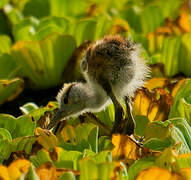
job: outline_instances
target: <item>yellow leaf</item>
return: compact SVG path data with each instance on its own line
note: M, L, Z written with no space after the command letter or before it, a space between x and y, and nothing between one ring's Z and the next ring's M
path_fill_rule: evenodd
M165 78L153 78L149 80L148 80L145 85L146 88L150 91L156 88L162 88L166 87L170 84L169 79Z
M181 175L187 180L190 180L191 178L191 168L182 168L180 171Z
M10 180L8 171L7 167L6 167L2 165L0 165L0 179L3 180Z
M45 148L50 149L48 148L54 147L58 145L58 140L56 136L51 132L48 130L43 129L39 128L36 128L35 132L35 136L36 135L38 136L36 141Z
M172 33L172 31L170 27L166 26L160 26L162 27L158 27L156 30L156 33L160 35L162 34L166 34L171 35Z
M49 162L46 163L42 165L38 168L37 167L36 171L40 179L41 180L54 180L52 179L57 180L58 178L56 171L56 168Z
M133 107L133 114L136 115L144 115L148 117L150 121L150 122L155 121L163 121L167 119L170 109L170 107L173 103L173 99L170 94L168 94L165 90L161 88L156 88L151 91L147 90L149 89L143 88L142 89L138 91L134 100Z
M16 180L18 178L24 173L26 174L28 171L31 164L30 165L30 161L23 159L20 159L16 160L13 162L8 166L8 170L10 177L11 180Z
M51 101L47 103L49 104L46 105L47 108L51 110L52 109L56 109L58 107L56 103Z
M64 141L66 142L70 141L71 143L76 144L76 136L74 127L70 125L67 125L62 129L61 134L61 135Z
M63 150L62 148L58 147L54 147L54 149L50 154L51 159L55 162L59 160L60 159L60 155Z
M186 158L191 158L191 153L186 153L188 154L182 154L178 155L177 159Z
M156 37L156 45L158 50L162 50L161 49L163 45L164 35L162 34L158 34Z
M191 32L191 21L190 14L188 14L188 12L183 9L182 9L180 14L179 23L180 27L186 32Z
M148 50L150 53L154 53L156 49L155 41L155 37L154 33L150 33L147 35L148 43L149 43L148 46Z
M185 3L188 1L185 1L182 6L180 10L180 14L178 18L172 21L171 19L167 18L166 21L165 25L157 28L155 33L157 36L160 35L168 36L173 35L182 35L180 34L191 32L191 23L189 5Z
M147 92L146 89L144 90L139 90L134 100L133 107L133 114L136 115L143 115L147 116L147 111L149 107L150 101L147 94L148 94L148 90Z
M51 162L46 162L46 163L42 165L38 168L36 168L36 171L40 179L41 180L57 180L61 174L65 174L63 173L68 172L72 171L74 174L75 175L79 175L79 171L71 170L72 169L58 168L54 167L53 164L49 163Z
M171 173L171 172L165 169L164 169L157 167L151 167L151 168L141 171L137 177L136 180L184 180L183 177L182 177L178 174Z
M183 79L179 81L178 80L178 84L177 82L176 84L172 90L171 94L174 98L181 87L182 88L185 87L188 81L188 79Z
M114 148L112 152L112 155L114 159L131 159L135 160L139 158L140 156L139 150L141 147L132 139L127 135L115 134L112 137L112 142L114 146Z
M174 25L173 23L172 30L173 31L175 35L179 36L179 35L183 34L183 32L181 28L177 25L176 24Z
M110 34L119 34L128 32L130 28L129 29L129 25L128 22L122 19L118 18L117 17L114 21L113 27L112 25L110 32L112 33Z

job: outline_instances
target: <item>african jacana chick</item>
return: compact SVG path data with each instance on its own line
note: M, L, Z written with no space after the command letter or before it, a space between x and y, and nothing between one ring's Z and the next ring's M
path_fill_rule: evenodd
M99 112L107 106L112 102L113 102L115 109L115 121L112 129L112 133L116 133L119 131L117 127L121 120L123 120L123 109L120 103L126 99L127 114L128 120L127 134L130 135L133 133L135 125L133 117L131 113L131 104L130 100L134 95L135 91L143 85L145 80L149 75L149 69L146 64L144 59L141 56L141 47L134 43L117 35L118 36L107 36L102 39L97 41L88 47L81 61L81 70L87 83L76 82L65 85L57 95L57 99L59 106L59 110L53 119L50 123L48 127L49 129L53 127L55 123L62 119L82 114L85 112Z

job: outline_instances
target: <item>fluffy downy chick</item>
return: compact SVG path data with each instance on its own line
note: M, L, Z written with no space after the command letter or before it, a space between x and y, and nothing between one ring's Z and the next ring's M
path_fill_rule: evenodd
M143 85L144 81L149 75L149 70L145 63L145 60L141 56L141 48L140 46L125 39L120 36L106 36L106 37L93 43L85 52L81 62L81 70L87 83L76 82L65 85L57 95L57 99L59 106L59 110L51 121L48 127L49 129L53 127L55 123L62 119L70 117L79 115L85 112L98 112L113 102L115 109L115 121L113 126L112 133L116 133L119 132L118 125L123 118L123 109L120 103L125 99L126 104L128 121L127 124L127 134L130 135L132 134L135 126L133 117L131 113L131 104L130 100L133 96L135 91Z

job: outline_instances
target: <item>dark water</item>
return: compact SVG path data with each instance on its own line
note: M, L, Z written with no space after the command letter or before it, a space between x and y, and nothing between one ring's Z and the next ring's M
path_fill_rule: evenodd
M0 113L4 113L13 115L13 116L17 117L21 115L22 115L22 113L19 108L19 107L24 105L25 104L29 102L33 102L34 103L40 107L41 106L45 106L50 101L56 101L56 99L55 98L58 92L61 87L62 86L58 86L56 87L43 90L38 90L24 89L20 95L15 99L14 100L9 102L5 102L4 104L0 105Z

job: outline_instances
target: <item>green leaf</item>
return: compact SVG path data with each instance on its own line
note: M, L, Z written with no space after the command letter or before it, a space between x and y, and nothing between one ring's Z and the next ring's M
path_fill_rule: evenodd
M124 10L121 14L122 17L126 20L127 20L131 27L138 33L142 33L146 34L150 32L154 32L158 26L162 25L164 22L165 18L161 15L161 11L158 6L154 5L152 5L144 8L142 8L138 6L134 6L128 9L129 10Z
M190 125L191 123L191 104L186 102L184 98L181 98L179 101L177 108L177 111L176 111L179 115L180 117L184 117Z
M7 34L7 36L10 32L9 26L7 21L6 17L2 11L0 11L0 19L1 25L0 30L0 34Z
M12 137L10 133L7 129L1 128L0 129L0 139L4 140L8 140L9 143L12 139Z
M156 151L161 151L173 144L171 139L169 138L165 138L167 139L163 140L156 138L152 138L150 139L144 143L144 147L146 147Z
M153 5L146 7L142 13L141 14L141 20L142 32L146 33L145 34L150 32L154 32L158 26L161 26L164 22L164 18L161 13L161 11L158 6L154 5Z
M85 123L81 125L76 127L75 130L75 136L76 138L75 143L78 144L80 143L81 144L83 143L85 146L86 148L88 144L92 150L97 153L98 151L98 127L91 123Z
M70 16L79 17L84 16L86 9L88 5L85 1L72 0L68 1L58 0L50 0L51 8L51 15L59 17L66 17L64 16L72 17Z
M11 152L10 143L12 140L11 134L10 133L7 129L1 128L0 129L0 163L5 159L6 159L10 156Z
M33 39L33 35L35 34L37 26L38 26L39 22L39 20L38 20L33 17L28 17L30 18L26 18L22 20L22 21L18 23L13 26L13 34L16 41L23 40L27 40L25 41L31 40Z
M38 41L42 39L48 35L52 33L56 33L56 32L58 33L69 34L68 32L69 26L69 22L66 18L56 17L52 16L54 17L48 17L41 20L39 24L36 28L36 32L35 32L33 37L32 38L32 39L37 40L38 40Z
M73 172L69 171L71 172L66 172L60 176L58 180L67 180L65 179L70 180L76 180L76 178Z
M7 80L0 80L0 95L1 93L0 100L0 104L4 103L5 101L9 101L15 98L20 94L23 89L24 83L22 79L16 78L15 79Z
M54 163L57 168L70 168L76 170L78 170L78 163L79 159L83 158L82 157L82 153L77 151L67 151L61 148L59 148L58 152L57 150L57 155L58 157L56 162Z
M19 66L21 66L20 76L27 77L29 80L29 85L33 88L45 88L57 85L60 83L63 71L66 64L74 50L76 46L75 41L72 36L67 35L63 35L53 34L38 42L32 41L28 42L26 41L20 41L16 43L12 50L12 55L17 62Z
M26 16L34 16L38 18L41 18L49 15L50 13L50 5L49 0L29 0L25 5L23 10L23 14Z
M185 98L186 103L191 104L191 95L186 97Z
M49 154L50 153L46 150L44 149L40 149L42 150L38 151L36 155L30 156L30 160L34 165L35 167L39 167L40 166L46 162L51 162L52 163L53 162L50 157Z
M149 149L161 151L170 146L174 144L174 141L169 137L172 130L172 127L168 125L166 121L166 123L156 122L155 122L148 124L148 126L146 127L145 136L146 142L144 143L144 147L151 148Z
M10 55L6 54L2 54L1 56L0 54L0 79L10 79L15 77L17 72L19 71L19 68L14 60Z
M53 111L56 107L57 109L57 105L56 105L57 103L54 104L54 102L48 102L50 103L49 105L53 107L42 107L38 108L35 104L31 103L33 104L29 103L28 105L28 103L24 105L24 106L26 109L25 105L27 105L28 110L26 111L28 111L28 115L36 122L41 118L41 116L45 115L45 112L49 111L47 112ZM30 111L29 109L30 106Z
M0 43L1 41L0 48L0 53L9 53L10 51L10 50L12 43L10 37L6 35L0 35Z
M89 159L96 163L97 164L108 162L112 161L112 156L111 151L102 151L97 154L90 150L85 150L84 153L84 157L88 157L88 159Z
M34 40L39 41L43 39L47 36L53 33L63 33L69 34L69 30L68 32L69 26L69 22L66 18L56 17L48 17L44 18L41 20L35 19L34 17L30 17L24 19L20 22L13 26L13 34L16 40L16 41L21 40Z
M36 104L32 103L26 103L26 104L20 107L20 111L21 110L23 114L29 114L30 112L35 110L39 108L38 107Z
M126 10L123 10L120 14L122 18L126 20L131 27L138 33L141 33L142 32L141 21L140 17L142 9L141 11L141 8L138 6L133 6L135 7L131 7Z
M12 5L10 4L9 4L5 6L3 10L4 10L4 14L6 15L6 22L7 20L8 24L15 25L15 24L20 23L20 22L23 18L23 14L20 12L22 11L20 11ZM10 30L8 31L11 31L10 33L12 33L12 30L10 26L10 25L9 26Z
M97 179L108 180L108 176L110 179L112 176L112 172L114 171L115 165L114 163L106 163L108 164L105 163L101 164L98 166L98 170L99 178Z
M151 56L150 60L151 64L155 64L160 62L161 58L161 54L159 53L154 54L153 56ZM154 76L152 74L152 77L163 77L163 75L159 70L159 74L158 74Z
M165 72L167 76L172 76L179 72L179 56L180 50L179 52L180 47L180 43L181 39L180 37L168 37L163 40L163 43L161 53L161 62L164 63Z
M132 40L136 42L141 44L148 52L149 53L150 52L151 54L149 47L149 43L148 38L145 37L145 35L139 33L135 33L132 29L130 32L130 35L132 36L130 36ZM154 64L155 61L154 60L150 62L149 60L149 63Z
M116 166L115 162L111 163L102 163L98 165L94 162L90 160L85 160L85 159L80 161L80 180L85 180L83 179L89 180L98 179L102 180L106 180L111 179L114 175L115 177L114 170L114 169ZM118 179L127 179L127 174L123 173L123 178L120 176L122 176L122 172L119 172L115 174Z
M19 117L16 120L16 129L15 129L13 137L20 137L25 136L34 135L34 130L36 126L36 124L31 116L24 115Z
M92 130L96 131L98 130L97 128L98 127L91 123L85 123L81 125L80 125L75 128L75 131L77 142L80 142L82 140L87 140L88 142L88 138L90 134L92 131ZM96 136L95 138L97 138ZM95 129L96 127L96 130ZM97 132L96 133L97 135Z
M186 143L190 150L191 150L191 128L187 121L183 118L174 118L169 120L172 124L173 122L174 127L175 125L177 129L178 128L180 133L183 134L184 139L185 140L180 142L184 143L182 142L186 141Z
M147 140L153 138L157 138L163 140L164 140L168 137L171 132L171 125L170 127L168 122L167 124L167 120L165 123L161 122L153 122L148 124L145 131L145 139Z
M111 28L113 24L113 20L107 16L102 15L95 18L95 19L97 22L95 34L95 38L96 40L101 38L105 35L109 33L108 32Z
M96 115L98 118L99 119L104 123L107 127L112 128L112 124L113 124L115 117L114 119L115 115L114 106L112 102L111 105L110 105L105 109L97 113L96 114Z
M28 172L27 177L28 180L40 180L35 170L35 167L32 165L31 165Z
M180 51L179 57L180 57L179 65L180 67L180 71L184 73L187 76L191 77L191 71L190 73L191 65L191 45L190 47L191 35L189 34L184 34L181 40Z
M21 137L11 140L13 141L8 141L7 139L5 140L1 140L0 138L0 145L1 143L0 150L0 161L6 159L8 159L12 152L21 151L25 151L27 155L28 154L31 152L32 146L34 143L36 139L36 137L34 136L29 136L25 137Z
M20 151L24 150L28 155L31 152L32 146L35 142L36 138L35 136L23 136L25 137L21 137L13 139L14 140L10 143L11 151L13 152Z
M175 119L170 119L164 122L156 122L150 123L146 129L146 141L144 144L145 147L155 150L162 150L172 145L179 144L180 144L178 150L177 150L179 154L188 153L190 153L191 151L191 128L185 119L181 118L173 118Z
M182 156L178 156L176 160L176 167L180 168L178 169L185 168L190 168L191 166L191 159L190 154L183 154Z
M105 150L112 150L114 146L113 145L111 141L111 138L108 136L101 136L100 138L99 136L98 149L99 152Z
M91 130L90 134L88 136L88 141L91 146L92 150L96 153L98 153L98 127L95 127L95 128Z
M85 149L83 152L83 157L87 157L90 158L95 156L96 154L96 153L89 149Z
M96 29L97 23L96 21L89 19L91 20L84 20L76 21L75 25L74 23L71 30L71 34L76 38L77 42L77 44L78 46L86 40L91 40L91 41L95 40L96 33Z
M35 166L35 167L39 167L40 166L46 162L50 162L56 166L54 167L61 168L68 168L77 170L78 168L78 163L79 159L81 159L83 154L81 152L72 150L70 151L68 151L62 148L58 147L57 146L54 150L54 154L56 155L56 159L53 161L50 156L49 152L45 149L41 149L41 150L37 152L37 154L30 157L30 159Z
M76 144L69 143L63 142L60 141L61 145L60 143L60 146L69 151L72 150L73 150L77 151L82 152L86 149L91 149L91 147L89 143L88 144L87 140L84 139L82 140Z
M34 135L35 123L29 116L25 115L21 116L17 118L14 117L10 115L4 114L0 114L0 127L7 129L11 134L12 137L15 138L19 137L26 136Z
M155 163L155 164L161 168L168 169L170 172L172 169L172 164L175 162L177 154L175 150L176 148L176 144L174 147L170 147L165 149L157 158L156 156Z
M98 179L98 170L97 166L93 161L87 160L81 160L80 163L80 180L85 180L83 179L89 180Z
M142 3L139 3L133 2L132 5L126 6L128 9L123 8L120 13L121 17L126 20L127 20L131 28L132 27L135 31L135 32L140 33L146 34L150 32L155 32L156 28L164 24L165 23L165 19L170 17L175 18L178 16L178 11L182 2L179 0L175 1L171 0L165 1L166 0L162 0L160 1L155 1L145 6L144 7Z
M7 139L3 140L0 139L0 164L4 159L8 159L12 151L11 148L11 146L8 140Z
M1 93L0 100L0 104L4 103L5 101L9 101L13 99L19 95L23 89L24 83L25 82L21 79L18 78L12 79L17 75L15 74L19 71L19 67L11 56L7 54L2 54L4 55L0 55L0 95Z
M1 0L0 3L0 8L2 8L7 4L8 4L10 0Z
M97 32L97 35L96 33L97 21L91 19L79 20L71 19L62 17L58 17L52 16L54 17L47 17L39 21L39 20L32 17L27 18L23 19L23 20L15 25L14 25L13 29L13 33L16 40L16 41L21 40L29 41L30 40L34 40L38 41L42 40L52 33L59 33L63 34L72 35L76 38L77 44L78 46L86 40L95 40L95 37L99 34L104 32ZM99 23L99 27L105 31L103 27L102 28L100 27L105 25Z
M134 180L135 178L139 173L141 171L150 167L154 165L154 160L156 160L152 157L148 158L143 158L140 160L136 161L132 164L128 170L128 172L129 180Z
M174 102L170 109L169 118L180 117L184 117L191 126L191 108L190 110L191 105L185 101L185 98L189 97L191 93L191 80L189 79L182 84L177 93L174 99Z
M163 17L169 17L172 19L178 18L177 17L179 14L179 9L182 3L182 0L178 0L174 1L175 0L171 0L165 1L167 0L163 0L159 1L156 1L156 3L160 9L162 14L163 14Z
M69 125L65 126L63 130L62 129L63 133L57 135L60 143L60 146L67 150L76 150L82 152L85 150L83 149L90 149L95 152L97 153L98 151L98 127L95 125L91 123L84 123L79 125L78 125L75 127L73 127Z
M136 122L135 134L140 136L144 136L145 135L145 131L146 127L149 122L149 119L145 116L135 116L135 124Z

